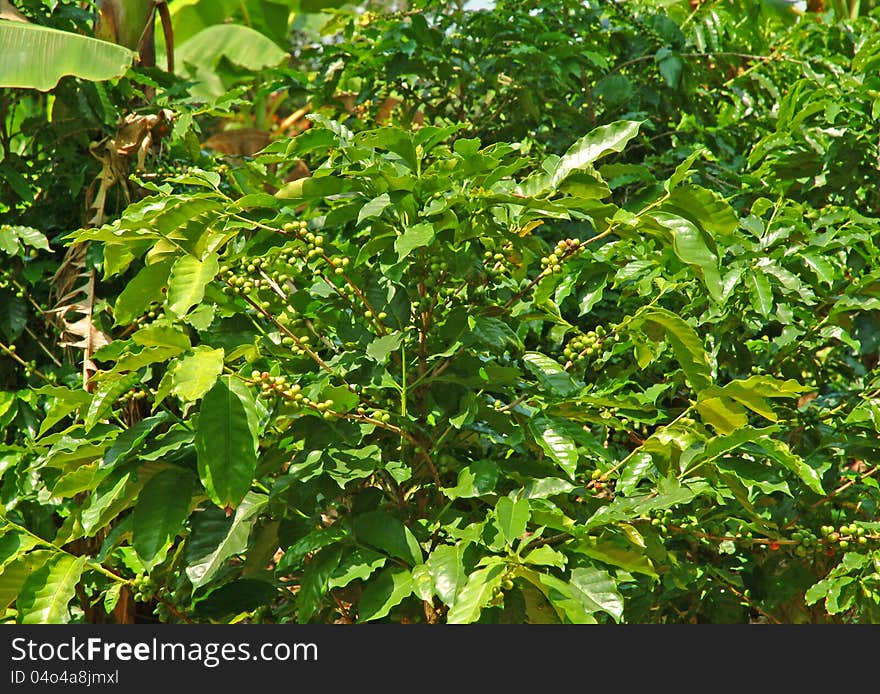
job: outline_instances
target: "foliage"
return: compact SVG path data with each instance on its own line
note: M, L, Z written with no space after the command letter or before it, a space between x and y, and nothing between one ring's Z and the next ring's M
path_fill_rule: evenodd
M47 98L20 89L2 92L4 177L2 250L0 444L0 589L6 621L585 623L877 622L880 617L880 524L877 520L878 345L877 208L877 21L868 14L851 19L763 2L501 2L482 12L414 2L406 12L329 9L281 33L277 22L222 23L218 16L179 11L194 58L175 75L142 66L106 83L64 78ZM204 36L222 25L230 38L258 33L280 51L271 61L236 65ZM93 95L104 110L84 110L82 138L68 133L64 160L48 153L60 102L88 104ZM222 157L204 143L219 123L263 132L263 147ZM134 167L134 147L95 162L93 142L123 143L122 114L155 115L135 141L145 157ZM113 164L119 172L98 210L82 184ZM295 133L270 125L300 110L312 111ZM291 4L253 1L247 5L290 18Z

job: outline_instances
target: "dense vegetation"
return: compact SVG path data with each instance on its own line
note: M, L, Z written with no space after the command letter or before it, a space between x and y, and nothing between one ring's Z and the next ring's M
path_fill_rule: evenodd
M23 79L8 51L0 57L0 491L0 609L6 622L869 623L880 621L880 492L875 478L880 426L880 188L880 24L871 3L746 1L500 0L487 9L416 0L405 7L280 0L172 2L120 15L118 2L19 0L0 27L6 41L41 30L67 48ZM88 60L77 62L76 42L98 34L105 41Z

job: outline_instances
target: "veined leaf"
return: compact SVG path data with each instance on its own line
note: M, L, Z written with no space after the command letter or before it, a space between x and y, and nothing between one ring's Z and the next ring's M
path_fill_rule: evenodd
M792 452L786 443L775 439L768 438L758 442L759 447L764 450L769 457L777 462L794 474L810 489L818 495L826 495L822 486L820 474L799 456Z
M772 288L765 274L756 269L752 268L750 271L745 273L745 283L749 290L752 307L765 318L769 317L773 308L773 293Z
M711 387L701 392L696 408L704 422L708 424L721 434L729 434L748 424L748 419L745 409L738 403L720 394L720 389Z
M622 619L624 607L623 599L618 590L617 583L607 571L597 568L577 568L571 571L570 585L575 589L574 594L578 596L578 590L585 605L594 604L598 610L604 611L618 622Z
M377 570L383 567L389 559L385 554L363 547L355 547L344 556L328 581L328 589L345 587L355 580L366 580Z
M69 622L68 604L74 596L76 587L84 570L87 559L83 556L77 557L64 553L58 552L28 578L22 587L16 603L20 621L25 624L60 624Z
M662 208L686 218L698 225L714 236L729 236L735 232L739 224L739 219L731 206L723 197L711 190L695 185L686 184L678 187L672 192L667 202L663 204Z
M230 523L218 508L215 516L212 509L194 515L210 514L200 522L194 521L193 529L188 541L186 556L190 559L185 571L194 587L198 588L208 583L229 558L246 550L252 528L260 512L268 502L267 495L249 492L240 503Z
M549 574L518 566L515 570L515 575L528 581L540 590L556 613L560 623L581 624L593 624L598 623L591 613L599 611L600 607L585 594L571 584Z
M571 377L556 360L537 352L528 352L523 355L523 360L528 370L536 377L543 388L552 393L564 397L570 396L578 392L582 389Z
M699 391L711 385L712 378L709 360L699 336L691 326L679 316L665 309L651 307L638 312L633 321L633 328L643 326L646 333L655 341L665 338L670 345L689 383L694 390ZM652 323L655 329L651 331Z
M194 349L192 354L179 359L172 369L172 393L178 396L183 402L193 402L201 398L213 387L223 370L224 356L223 347L215 349L204 345L200 345Z
M380 619L388 615L390 610L412 594L416 584L409 569L387 568L377 578L370 581L362 593L358 608L358 622L365 622Z
M493 598L496 591L500 589L505 572L505 566L499 562L476 570L469 575L467 583L458 594L447 616L447 624L466 624L476 622L480 617L482 609L486 607Z
M323 549L313 556L307 564L300 582L300 589L296 597L298 623L307 623L318 610L327 591L330 578L340 562L344 549L340 546L331 546Z
M461 544L454 545L440 545L432 551L426 562L427 567L434 581L434 588L437 595L443 603L449 606L454 605L458 593L468 580L464 567L464 553L465 547Z
M572 479L576 471L579 457L575 442L555 425L552 420L545 416L540 415L531 419L528 425L538 444L544 452Z
M507 496L499 498L494 509L496 525L501 532L507 544L512 546L525 532L530 515L529 501L525 499L514 500Z
M360 542L370 545L385 552L391 556L401 559L412 565L420 564L423 560L422 551L417 540L410 530L399 520L390 514L383 511L370 511L356 516L353 520L353 527L356 539Z
M383 193L366 203L359 211L356 224L360 225L364 220L379 217L391 204L391 199L388 193Z
M662 225L671 230L673 237L673 250L682 262L700 269L706 286L709 293L716 302L721 303L724 297L717 253L709 245L702 232L693 222L678 215L665 212L654 212L651 216Z
M163 550L182 530L189 513L191 498L195 485L191 475L179 469L172 468L157 474L143 488L132 514L132 545L148 571L152 569L155 559L161 560L164 556Z
M529 176L523 183L521 187L522 194L529 197L543 196L556 190L570 174L581 170L592 171L592 163L609 154L622 151L631 139L636 136L641 125L641 121L617 121L607 125L598 127L574 143L547 173L541 172Z
M4 610L14 601L21 596L23 587L32 575L36 571L47 562L58 554L56 551L47 549L38 549L21 554L7 563L0 572L0 609Z
M53 88L64 75L71 75L91 81L102 81L122 76L133 63L136 53L122 46L78 34L29 23L0 21L0 43L3 47L0 57L0 87L11 88L26 88L47 91Z
M256 468L258 439L252 428L252 421L256 419L254 400L249 391L232 389L229 377L218 380L202 400L195 438L199 475L211 500L221 508L235 508L250 488Z
M397 154L411 171L416 171L418 167L418 159L411 135L400 128L392 126L387 126L378 129L363 131L356 134L355 139L356 144L378 149L386 150Z
M402 260L414 250L418 248L426 246L433 241L435 233L434 226L426 221L406 228L400 236L398 236L394 243L394 247L398 255L398 260Z
M173 261L169 258L159 262L143 267L126 286L118 296L114 304L113 313L116 325L126 325L139 316L154 302L161 303L165 297L162 290L167 284Z
M37 545L37 541L29 535L22 533L7 525L3 529L0 535L0 572L6 566L23 555Z
M195 305L203 299L206 286L212 281L219 271L219 265L216 253L211 253L202 261L190 255L180 256L173 264L168 282L167 300L169 309L178 317L182 317Z
M100 382L89 405L84 422L86 431L91 430L106 414L123 394L128 392L136 384L141 380L136 374L130 374L119 378L108 378Z

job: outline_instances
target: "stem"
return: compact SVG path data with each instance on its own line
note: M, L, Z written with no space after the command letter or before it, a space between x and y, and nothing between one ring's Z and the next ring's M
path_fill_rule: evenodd
M37 541L37 543L58 552L73 557L80 558L49 541L35 534L26 528L10 520L4 515L0 514L0 516L7 525L11 526L17 531L27 535ZM88 567L102 574L116 582L131 585L133 582L129 579L124 578L107 569L99 563L87 558L86 563Z
M16 361L26 368L30 368L28 363L23 360L17 353L4 344L0 342L0 348ZM48 383L52 383L52 381L44 374L35 368L31 371Z

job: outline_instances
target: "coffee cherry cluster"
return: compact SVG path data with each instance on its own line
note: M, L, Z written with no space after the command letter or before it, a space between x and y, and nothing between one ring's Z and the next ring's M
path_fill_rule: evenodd
M155 581L145 574L139 574L133 579L132 584L133 597L136 602L144 602L148 601L154 597L158 586L156 585Z
M24 298L24 289L16 285L13 276L13 270L10 268L0 268L0 289L6 289L12 287L13 291L15 297L20 299Z
M150 396L150 391L146 390L129 390L119 397L118 402L121 406L126 404L143 400Z
M512 255L514 250L513 244L509 241L504 243L499 251L494 251L488 250L484 252L484 266L487 274L492 277L499 277L509 273L515 266Z
M415 264L411 266L413 271L422 273L418 276L418 281L424 284L427 291L419 299L418 308L419 312L428 312L436 302L453 299L457 292L456 288L452 286L443 286L448 276L448 264L443 261L434 261L420 266Z
M562 263L580 250L581 245L578 240L569 238L558 242L553 252L548 255L541 258L540 262L542 266L542 275L548 275L555 273L561 273L563 269Z
M818 536L811 529L799 529L790 534L790 539L797 543L794 547L793 551L796 556L805 557L814 552L822 548L822 544Z
M161 311L161 307L158 303L154 302L149 306L147 311L133 321L134 324L142 328L150 325L158 319Z
M324 236L308 230L306 221L301 221L297 223L286 223L283 227L284 231L296 237L302 243L284 249L284 254L289 261L297 259L307 262L315 260L328 263L334 275L343 275L350 264L350 259L344 256L334 255L327 255Z
M853 523L842 525L835 529L835 527L830 525L825 525L820 528L820 533L828 544L836 545L840 550L846 550L850 548L864 548L873 540L877 539L876 537L867 533L866 529Z
M307 335L300 336L295 338L289 335L285 335L281 340L282 345L290 349L291 355L296 356L306 354L306 350L310 348L311 336ZM295 318L288 323L291 328L298 327L303 323L302 319Z
M278 397L283 399L295 409L306 408L312 409L329 419L335 415L332 409L334 402L331 398L323 401L314 401L302 393L302 386L298 383L289 383L284 375L274 376L265 371L253 370L251 376L252 382L260 388L260 396L265 398Z
M386 423L391 420L391 414L387 411L379 409L368 410L366 407L358 406L355 413L364 417L368 417L372 419ZM393 400L387 404L393 404Z
M602 348L604 340L608 333L604 326L598 325L596 328L585 333L579 333L570 339L563 350L562 354L566 361L578 366L585 366L602 353Z
M672 522L673 511L669 508L652 511L651 514L651 518L650 523L652 527L656 528L661 535L666 535L669 531L669 526Z
M591 478L586 487L594 492L594 494L601 497L609 497L613 495L614 490L615 480L606 476L602 470L596 469L591 472Z

